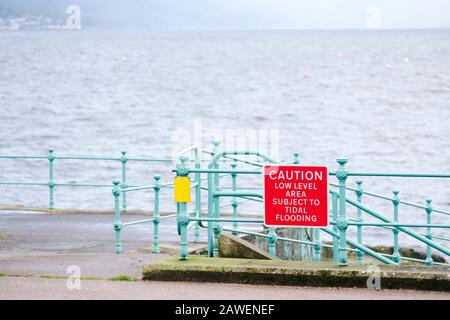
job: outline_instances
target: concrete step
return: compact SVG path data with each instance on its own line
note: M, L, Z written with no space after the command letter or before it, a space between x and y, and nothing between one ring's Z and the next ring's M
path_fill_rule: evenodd
M448 268L440 267L433 267L370 265L349 265L345 267L341 267L325 262L300 262L296 261L214 258L191 256L189 260L181 261L176 257L172 257L148 264L143 269L143 280L177 281L214 282L298 286L333 287L353 287L368 288L368 282L375 284L378 280L382 289L407 289L437 291L450 291L450 274Z

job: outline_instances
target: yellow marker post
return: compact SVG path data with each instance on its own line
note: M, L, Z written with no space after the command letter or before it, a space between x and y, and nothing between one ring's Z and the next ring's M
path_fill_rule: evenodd
M175 202L191 202L191 198L190 191L191 191L190 186L190 181L189 177L175 177L174 184L174 198Z

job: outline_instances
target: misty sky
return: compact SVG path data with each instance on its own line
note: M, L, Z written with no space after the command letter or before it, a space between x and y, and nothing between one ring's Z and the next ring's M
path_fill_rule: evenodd
M316 29L353 28L366 28L367 8L372 5L378 6L381 11L382 28L437 28L450 27L450 0L444 0L338 0L128 0L116 1L108 0L0 0L0 7L8 7L33 10L43 14L53 14L61 12L64 16L64 8L69 4L78 4L81 8L83 20L94 25L140 26L186 28L217 28L221 29L258 28L312 28Z

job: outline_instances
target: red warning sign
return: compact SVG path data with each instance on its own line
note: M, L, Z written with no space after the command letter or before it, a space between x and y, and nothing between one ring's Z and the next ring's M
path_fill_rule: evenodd
M329 225L328 200L328 169L324 166L277 165L264 166L264 224L268 226L303 227L325 227Z

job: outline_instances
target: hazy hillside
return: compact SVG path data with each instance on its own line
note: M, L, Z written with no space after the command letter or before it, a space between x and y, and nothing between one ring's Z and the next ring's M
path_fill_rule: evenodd
M141 27L198 28L230 28L234 29L251 28L305 28L309 29L324 28L366 28L367 12L368 7L373 4L373 0L344 0L335 2L326 0L157 0L24 0L0 0L0 17L4 17L14 13L20 15L28 14L64 18L67 6L73 4L80 6L83 26L92 25L110 27ZM432 0L428 1L416 0L379 0L375 3L381 8L383 28L436 28L449 26L450 6L447 0Z
M20 16L25 14L48 16L58 18L65 18L67 6L74 4L80 6L81 10L83 25L119 27L125 26L136 27L155 27L162 26L183 27L189 25L195 27L198 20L195 12L201 12L202 6L194 5L195 6L186 5L186 1L177 0L165 1L148 1L138 0L114 2L105 0L37 0L32 2L25 0L0 0L0 17ZM191 3L200 3L204 1L192 0Z

